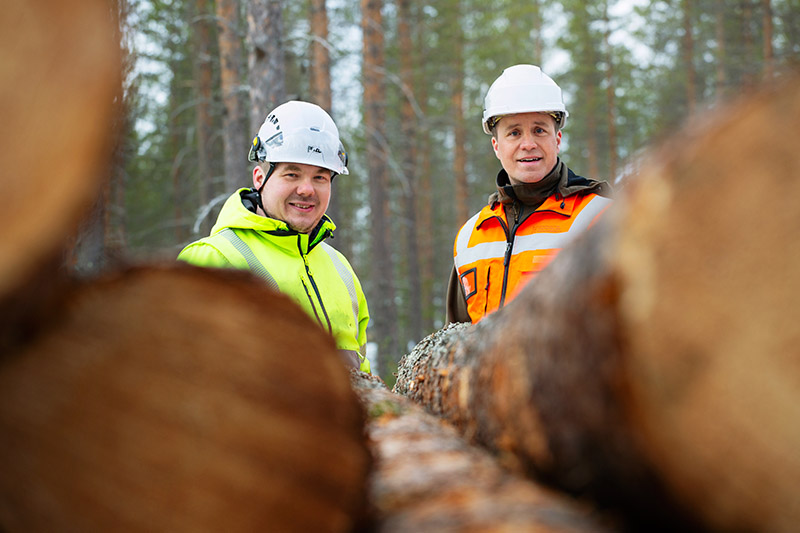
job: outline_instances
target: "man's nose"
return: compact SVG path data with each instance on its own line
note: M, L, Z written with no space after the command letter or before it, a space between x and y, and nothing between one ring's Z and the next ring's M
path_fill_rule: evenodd
M527 149L534 149L537 145L536 138L533 134L527 133L528 134L523 134L521 143L521 147Z
M310 179L304 179L300 181L297 187L297 194L304 196L312 196L314 193L314 188L312 183Z

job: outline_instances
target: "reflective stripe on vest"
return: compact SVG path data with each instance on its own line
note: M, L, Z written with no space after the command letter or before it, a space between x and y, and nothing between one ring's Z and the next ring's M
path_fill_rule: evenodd
M598 214L610 204L611 200L600 196L595 196L581 211L574 219L567 232L555 233L536 233L528 235L515 235L512 256L526 251L553 249L562 248L584 231L593 221ZM481 212L479 212L469 220L458 234L455 247L455 262L457 269L479 260L504 257L508 242L504 241L482 242L471 247L467 246Z
M265 281L270 288L279 293L279 285L263 265L255 256L252 251L231 228L226 228L217 233L227 239L242 256L247 263L249 270Z
M354 317L354 322L357 329L359 324L359 306L357 294L355 286L354 275L339 258L337 252L330 246L323 242L319 245L326 251L339 275L348 290L351 300L352 309Z
M509 236L504 217L497 206L493 209L488 206L469 220L460 230L454 244L454 260L467 304L467 311L473 323L511 301L526 282L537 275L561 249L591 225L609 205L612 200L596 195L573 197L567 210L561 211L545 208L526 217L516 229L516 233Z
M281 292L276 281L243 240L230 228L226 228L217 233L229 241L245 260L250 270L259 277L265 280L269 287L277 292ZM350 296L352 309L354 314L356 328L358 328L359 320L359 309L358 298L355 286L354 277L352 273L340 259L334 249L325 243L320 244L330 258L337 272L347 289Z

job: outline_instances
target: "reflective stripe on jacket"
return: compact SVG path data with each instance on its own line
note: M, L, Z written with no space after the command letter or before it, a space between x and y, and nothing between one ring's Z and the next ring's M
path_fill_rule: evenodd
M272 288L289 296L332 335L341 354L365 372L370 372L369 361L365 358L366 332L369 316L366 300L359 281L346 258L339 252L323 241L335 226L325 218L319 232L304 234L290 230L284 222L258 215L247 210L242 204L240 196L243 189L233 195L226 201L210 236L190 244L179 253L178 259L198 266L215 267L230 267L250 270Z
M466 299L468 312L473 323L502 306L515 297L520 288L546 266L563 247L589 226L610 203L610 199L594 194L576 194L564 198L550 196L534 211L514 226L513 220L510 228L503 207L499 202L485 207L461 227L454 244L454 262Z

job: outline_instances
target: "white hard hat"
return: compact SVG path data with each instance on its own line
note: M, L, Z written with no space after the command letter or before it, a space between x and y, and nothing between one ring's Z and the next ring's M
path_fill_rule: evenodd
M519 113L532 112L552 113L560 129L564 126L568 113L564 104L560 87L536 65L520 64L506 68L490 87L485 97L482 121L484 132L491 135L491 130L497 118L506 115Z
M312 103L300 101L289 101L275 108L266 118L253 141L248 157L251 162L265 161L273 163L284 162L307 164L329 169L337 174L348 174L346 153L339 137L338 129L332 119L324 109Z

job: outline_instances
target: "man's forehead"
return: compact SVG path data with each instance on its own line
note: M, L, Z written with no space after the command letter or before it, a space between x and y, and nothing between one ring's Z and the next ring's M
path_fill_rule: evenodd
M329 169L322 167L300 163L283 162L285 163L279 163L279 165L283 165L283 170L302 171L307 170L316 174L323 173L331 173L333 172Z
M556 118L551 114L544 112L531 112L525 113L507 115L497 122L497 124L503 127L508 128L516 127L528 122L538 125L547 125L552 126L555 124Z

